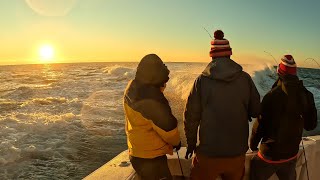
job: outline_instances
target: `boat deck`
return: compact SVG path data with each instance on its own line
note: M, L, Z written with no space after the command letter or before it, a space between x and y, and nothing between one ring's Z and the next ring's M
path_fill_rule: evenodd
M139 180L139 177L137 176L130 163L127 150L121 153L113 159L89 175L83 179L87 180ZM318 168L320 167L320 135L318 136L311 136L304 140L304 144L306 153L307 160L307 164L309 172L310 180L316 180L320 179L320 172ZM187 148L183 147L179 151L180 161L182 166L183 172L184 177L182 175L177 154L175 153L172 155L168 155L168 164L171 172L175 180L189 179L190 171L191 159L183 159ZM296 167L297 177L298 180L307 180L307 175L305 159L303 153L301 146ZM255 153L246 153L246 170L244 179L248 179L250 168L250 160ZM274 180L278 179L276 175L273 175L269 180Z

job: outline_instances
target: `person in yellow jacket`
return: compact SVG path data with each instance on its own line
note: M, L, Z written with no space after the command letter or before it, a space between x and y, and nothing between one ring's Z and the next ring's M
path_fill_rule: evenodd
M177 124L177 120L173 115L171 109L167 100L163 93L163 91L169 79L169 70L159 57L154 54L149 54L142 58L137 68L135 79L129 82L124 94L124 109L126 117L126 124L125 126L130 159L133 167L142 180L168 180L173 179L168 167L166 154L172 154L174 148L179 151L181 144Z

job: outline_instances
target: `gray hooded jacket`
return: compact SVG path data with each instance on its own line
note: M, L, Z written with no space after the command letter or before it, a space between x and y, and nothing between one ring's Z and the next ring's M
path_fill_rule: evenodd
M241 66L229 58L217 58L212 61L195 81L187 102L185 112L185 129L188 145L188 149L196 149L198 127L200 126L199 135L200 143L196 151L211 157L230 157L245 154L248 149L248 136L249 132L248 121L251 121L251 117L258 117L260 108L260 96L249 74L243 71Z

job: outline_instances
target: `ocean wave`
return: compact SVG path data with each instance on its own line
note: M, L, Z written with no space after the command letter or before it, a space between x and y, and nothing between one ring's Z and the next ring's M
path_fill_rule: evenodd
M250 74L252 76L252 80L253 80L260 95L262 97L269 91L276 80L277 79L277 75L274 67L272 66L264 66L258 65L251 69Z
M186 100L189 94L195 80L201 73L205 67L205 65L200 65L202 66L196 65L198 66L192 67L193 66L188 67L188 70L183 69L175 70L170 75L170 79L167 84L167 87L165 91L165 94L170 97L175 99L178 97L184 101ZM252 78L261 96L264 96L266 93L270 89L277 77L274 67L272 65L263 64L259 65L243 65L244 71L248 73Z
M135 73L135 69L127 67L116 65L112 67L108 67L104 69L104 72L110 75L118 77L133 78Z
M75 75L78 77L89 77L99 75L99 73L91 72L79 72L79 73Z
M2 164L4 165L10 163L12 163L20 159L21 157L21 149L20 149L16 147L12 144L9 142L1 142L0 145L0 165Z
M0 179L41 179L49 179L53 177L59 179L80 179L107 161L126 147L124 124L123 99L123 92L129 80L134 78L135 70L132 63L115 65L111 63L108 68L103 64L87 68L88 65L65 66L61 73L55 72L57 76L44 74L42 80L37 81L38 77L32 75L39 71L29 72L5 82L6 87L1 89L0 110L0 164ZM170 72L170 79L164 92L169 101L173 113L178 120L180 135L184 139L183 120L184 106L194 81L207 65L203 63L167 63ZM273 66L263 65L243 65L244 70L250 74L261 96L269 90L277 77ZM313 73L311 78L308 74L302 77L308 81L308 89L314 93L317 107L320 107L320 95L319 88L313 84L318 76ZM32 83L21 81L27 75L36 79L29 79ZM50 83L55 85L43 86ZM15 68L9 71L16 72Z
M47 97L45 98L35 98L31 100L27 101L22 104L22 107L32 104L44 105L48 105L57 104L57 105L66 103L69 104L74 102L78 102L79 100L77 98L70 100L66 99L68 98L62 97Z
M0 119L0 166L16 162L25 161L30 161L30 159L40 159L45 160L67 156L69 154L75 154L77 150L65 142L72 139L76 134L81 132L83 128L79 122L79 117L71 113L61 114L35 113L31 114L23 113L15 113L17 114L12 114L8 117ZM69 152L68 148L71 148Z
M58 123L67 123L67 122L79 119L79 115L73 114L72 112L68 113L60 114L52 114L45 112L22 113L16 113L18 112L14 113L8 114L4 116L0 116L0 125L13 126L21 130L22 127L26 127L24 125L28 125L40 126L53 124Z
M6 112L16 110L21 107L22 103L20 102L15 101L6 99L0 99L0 112Z
M165 94L170 96L171 93L174 96L179 97L183 100L185 100L187 99L191 89L195 80L198 76L200 74L194 73L187 73L189 74L183 73L176 73L178 74L173 74L167 84L167 87L165 91Z
M30 87L25 86L21 86L19 87L13 91L9 93L8 94L6 97L14 99L14 98L21 99L29 97L34 95L35 93L34 89Z
M93 93L85 100L81 109L81 121L85 128L92 133L99 135L104 135L109 136L114 135L123 130L124 126L123 116L124 118L122 98L122 93L118 91L108 90L104 90L102 91L98 91ZM109 95L112 94L112 96Z
M38 82L42 81L44 77L41 75L34 75L30 76L26 76L20 80L28 84L38 83Z

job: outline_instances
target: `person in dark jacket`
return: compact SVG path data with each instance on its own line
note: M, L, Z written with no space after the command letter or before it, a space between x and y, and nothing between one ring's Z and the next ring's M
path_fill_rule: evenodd
M250 141L250 147L252 151L257 151L259 142L262 139L259 151L252 159L251 164L250 176L252 180L266 180L273 175L272 174L276 173L280 180L296 180L296 174L295 170L297 157L299 149L299 145L301 140L303 129L310 130L314 129L317 125L317 116L312 93L311 102L308 101L306 92L309 93L296 75L297 71L296 63L291 55L284 55L278 67L278 73L279 77L272 89L264 97L261 104L261 117L256 120L253 126ZM309 114L313 114L313 118L309 118ZM305 113L304 109L312 112Z
M169 70L158 56L154 54L148 54L140 62L137 69L136 75L134 80L129 82L124 95L124 109L126 117L126 123L125 127L127 136L127 141L130 159L133 167L142 180L160 180L158 179L168 180L172 179L172 177L168 167L166 154L173 154L173 147L178 151L181 145L177 124L177 120L173 115L168 102L163 93L166 84L169 79Z
M224 179L241 180L244 174L245 153L247 152L248 148L249 125L248 124L252 117L256 117L259 115L260 103L260 96L249 74L243 71L242 67L230 58L232 52L228 40L224 39L224 34L221 30L217 30L214 34L214 39L211 43L212 47L210 53L212 60L200 76L196 79L189 95L184 114L185 118L185 131L188 145L187 149L186 158L190 158L195 150L196 155L193 159L191 174L191 179L215 179L218 175ZM199 136L200 143L196 148L197 140L198 126L200 125Z

